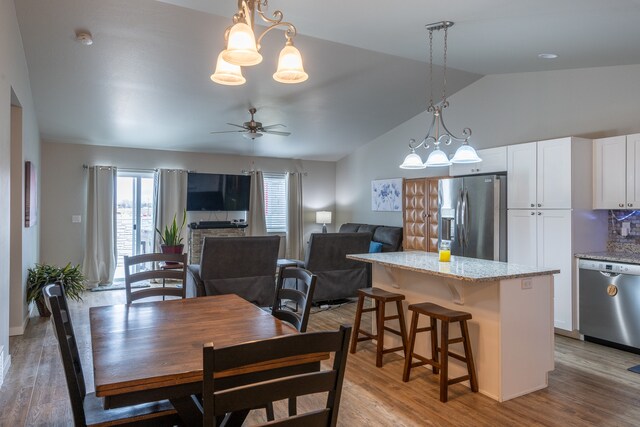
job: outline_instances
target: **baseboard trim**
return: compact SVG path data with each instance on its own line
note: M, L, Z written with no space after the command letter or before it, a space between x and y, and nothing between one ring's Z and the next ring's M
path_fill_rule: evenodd
M22 326L12 327L9 328L9 336L12 336L23 335L29 321L31 313L31 310L29 310L29 314L23 321L23 322Z

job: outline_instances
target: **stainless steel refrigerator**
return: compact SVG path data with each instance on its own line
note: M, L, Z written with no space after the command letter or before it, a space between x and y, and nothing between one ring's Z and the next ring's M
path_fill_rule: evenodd
M439 181L438 213L439 233L439 241L450 240L452 255L491 260L507 261L507 229L506 174L492 174L443 179Z

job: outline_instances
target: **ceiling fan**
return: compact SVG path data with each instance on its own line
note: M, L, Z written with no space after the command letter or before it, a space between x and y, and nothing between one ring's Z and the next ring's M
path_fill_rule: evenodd
M226 124L240 128L242 130L232 130L209 132L212 134L226 133L239 132L243 134L243 137L253 140L263 136L263 134L270 134L282 136L290 136L290 132L271 130L276 127L287 127L283 124L274 124L265 126L260 122L254 120L254 115L257 110L253 107L248 110L251 116L251 120L240 125L231 123Z

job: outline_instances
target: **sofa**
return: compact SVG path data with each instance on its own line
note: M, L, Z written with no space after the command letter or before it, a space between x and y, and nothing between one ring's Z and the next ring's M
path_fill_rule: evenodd
M249 301L259 306L270 306L273 302L275 291L275 278L277 259L280 241L280 236L262 236L258 237L207 237L204 241L200 263L188 266L187 274L186 297L196 297L209 295L236 294Z
M395 252L402 251L403 231L402 227L353 223L345 223L340 227L339 232L342 233L353 233L357 232L362 233L371 233L372 237L371 241L381 243L382 245L381 252Z
M368 286L367 264L345 258L347 254L365 253L369 252L372 233L360 232L356 233L311 233L304 263L298 260L298 265L310 271L317 276L316 285L312 302L336 300L356 296L357 290ZM284 285L290 287L288 283Z

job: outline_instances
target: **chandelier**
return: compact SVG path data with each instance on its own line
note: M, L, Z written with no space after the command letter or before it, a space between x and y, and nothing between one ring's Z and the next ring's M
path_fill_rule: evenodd
M286 27L285 33L286 43L280 53L277 70L272 76L276 81L289 84L305 82L308 78L308 74L304 71L301 54L293 44L293 38L297 32L295 26L288 22L283 22L283 13L278 10L274 11L271 18L267 17L263 9L268 7L268 0L238 0L238 11L233 17L233 25L226 29L224 35L226 47L218 56L215 72L210 76L214 82L225 85L240 85L246 82L240 67L258 65L262 60L262 56L259 52L261 48L261 41L268 32L277 27ZM256 13L268 26L260 36L256 38L254 31Z
M483 161L468 143L471 133L471 128L464 128L462 132L463 137L458 137L452 134L446 126L443 117L443 110L449 106L446 93L447 61L447 42L448 28L455 24L450 21L442 21L425 26L429 33L429 61L430 95L429 105L427 111L432 114L431 121L426 135L418 145L414 139L409 140L410 153L406 157L400 168L405 169L421 169L428 167L448 166L454 163L474 163ZM444 77L442 97L438 104L434 104L433 97L433 31L444 30L444 50L443 73ZM441 150L440 144L450 145L453 141L461 142L462 144L456 151L450 161L445 152ZM433 143L433 150L428 156L427 161L423 163L421 157L414 151L422 146L428 150Z

